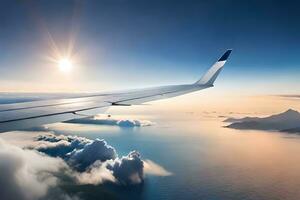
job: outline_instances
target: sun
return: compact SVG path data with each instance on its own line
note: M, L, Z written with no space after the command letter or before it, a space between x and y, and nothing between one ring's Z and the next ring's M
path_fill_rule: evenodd
M66 58L59 60L58 65L60 70L64 72L68 72L71 71L71 70L73 66L71 60L70 60Z

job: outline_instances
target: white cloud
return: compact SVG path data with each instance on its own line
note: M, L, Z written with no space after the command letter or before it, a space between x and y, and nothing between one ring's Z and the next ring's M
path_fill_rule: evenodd
M70 144L65 146L60 146L60 148L54 148L50 145L47 145L49 149L45 148L41 150L50 155L57 155L65 159L68 164L76 171L77 171L75 176L79 183L86 184L86 183L93 184L98 184L107 181L117 182L124 185L129 184L137 184L142 182L145 174L159 176L168 176L172 174L161 166L150 160L142 160L140 154L136 151L132 151L126 156L119 158L115 149L103 140L98 139L90 140L83 137L65 136L47 135L37 137L40 142L44 140L48 142L52 141L52 143L57 144L63 141L69 142L80 141L84 145L78 146L72 150L69 148ZM59 153L64 152L64 155ZM54 151L49 151L50 149Z
M78 196L70 196L60 189L60 184L63 180L62 177L69 177L68 180L72 181L72 184L90 184L97 185L106 182L111 182L124 185L138 184L144 181L145 175L167 176L172 174L151 160L142 160L141 155L136 151L131 152L126 156L119 158L115 149L103 140L98 139L92 140L82 137L74 136L56 135L50 132L13 132L1 135L0 142L0 199L11 200L19 199L24 200L48 199L49 191L60 190L54 194L55 199L78 199Z
M92 165L85 171L81 173L79 172L72 172L75 177L78 184L88 184L97 185L102 183L106 181L115 182L117 181L111 172L111 171L107 169L106 165L100 162L101 161L97 161Z
M69 155L70 155L68 162L69 164L70 162L71 166L80 171L85 171L87 167L91 166L94 162L99 161L104 162L108 160L113 160L117 158L117 154L115 149L111 146L106 143L106 141L98 139L95 139L95 140L87 144L81 149L72 151Z
M86 124L106 125L116 126L125 127L141 127L154 125L154 123L150 121L146 120L122 118L118 117L104 117L100 115L99 116L83 118L79 119L75 119L67 121L67 123Z
M137 151L133 151L128 154L128 155L121 158L116 159L112 162L108 163L107 167L111 170L114 176L118 181L120 183L124 185L131 184L138 184L142 182L144 178L144 174L143 169L144 167L143 162L140 155Z
M36 142L31 145L31 148L33 148L39 151L51 156L64 158L69 157L70 157L69 153L73 152L74 154L79 149L85 148L84 147L88 144L93 143L91 142L93 141L83 137L74 136L56 135L52 133L48 133L50 134L45 134L37 136L35 139Z
M172 173L168 171L164 168L156 163L152 161L147 159L147 160L142 161L144 162L144 173L146 174L160 176L168 176L172 175Z
M0 189L1 187L0 199L23 199L27 200L38 199L46 195L49 188L56 186L58 179L54 174L57 173L67 167L64 161L58 158L52 158L48 156L45 156L35 151L29 150L24 150L20 148L7 143L4 140L0 139Z

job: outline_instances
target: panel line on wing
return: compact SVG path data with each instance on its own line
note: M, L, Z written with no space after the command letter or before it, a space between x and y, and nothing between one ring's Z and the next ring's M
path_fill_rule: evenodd
M55 115L66 114L70 113L73 114L77 112L81 112L83 111L95 109L100 108L107 107L109 106L95 106L97 107L93 107L81 109L72 111L68 111L64 112L53 113L42 115L27 117L15 119L6 120L4 121L0 121L0 123L4 123L17 121L31 119L42 117L54 116Z
M49 104L37 106L22 107L20 108L14 108L2 110L0 110L0 112L5 112L12 111L23 110L35 108L50 107L55 106L68 105L78 103L85 103L92 102L92 100L87 100L89 101L83 101L73 102L63 103Z

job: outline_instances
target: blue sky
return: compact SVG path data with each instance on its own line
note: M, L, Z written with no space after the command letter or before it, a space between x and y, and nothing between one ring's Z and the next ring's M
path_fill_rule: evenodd
M166 1L128 1L124 0L100 1L35 1L31 2L2 0L0 19L1 30L0 35L0 67L2 91L13 91L22 86L22 91L64 90L81 91L92 91L109 89L130 88L166 84L172 84L196 81L206 69L228 48L233 48L234 52L220 78L221 85L218 90L229 89L239 91L236 86L252 93L295 93L300 92L295 85L299 77L298 57L300 50L298 46L300 38L299 13L299 3L295 1L284 2L280 1L252 1L244 2L235 0L231 1L218 0L210 1ZM49 33L61 54L68 46L73 38L72 56L76 62L77 67L71 75L61 76L54 72L56 68L55 64L45 59L53 54L49 40Z

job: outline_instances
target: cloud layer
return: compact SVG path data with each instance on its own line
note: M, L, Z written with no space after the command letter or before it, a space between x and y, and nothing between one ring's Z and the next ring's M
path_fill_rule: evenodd
M137 151L133 151L125 156L119 157L114 147L110 146L106 141L99 139L92 140L82 137L74 136L56 135L50 132L41 134L41 132L38 134L34 132L32 136L23 136L19 133L22 140L26 141L27 144L12 140L17 133L12 133L12 136L4 135L7 141L0 138L0 199L12 200L15 199L25 200L46 199L50 196L56 199L78 199L78 196L71 196L61 191L59 194L49 195L51 190L59 188L65 178L72 180L73 184L82 185L88 184L97 185L105 182L109 182L124 186L143 183L146 174L160 176L168 176L172 174L152 161L148 160L143 161L141 156ZM20 147L16 146L20 144Z
M95 173L96 178L94 183L91 181L83 181L83 183L97 184L107 180L113 181L124 185L129 184L137 184L142 182L144 177L144 162L146 162L147 170L145 171L149 174L161 176L172 175L158 165L151 161L143 161L140 154L136 151L132 151L126 156L119 158L115 149L106 143L106 141L98 139L92 140L83 137L73 136L68 136L50 134L36 137L37 143L35 147L36 150L51 156L57 156L65 160L68 165L74 170L83 174L78 175L75 177L79 177L79 182L87 179L85 178L91 176ZM103 175L103 177L99 177L99 175Z
M150 126L154 124L153 122L147 120L131 119L114 118L112 117L94 116L96 117L89 117L78 119L73 119L65 122L67 123L86 124L105 125L117 126L124 127L137 127Z
M4 140L0 139L0 189L1 187L0 199L11 200L19 199L20 200L24 199L25 200L38 199L46 195L49 188L56 186L58 180L55 174L62 170L66 168L67 166L63 160L43 155L35 151L28 150L24 150L20 148L7 143Z

